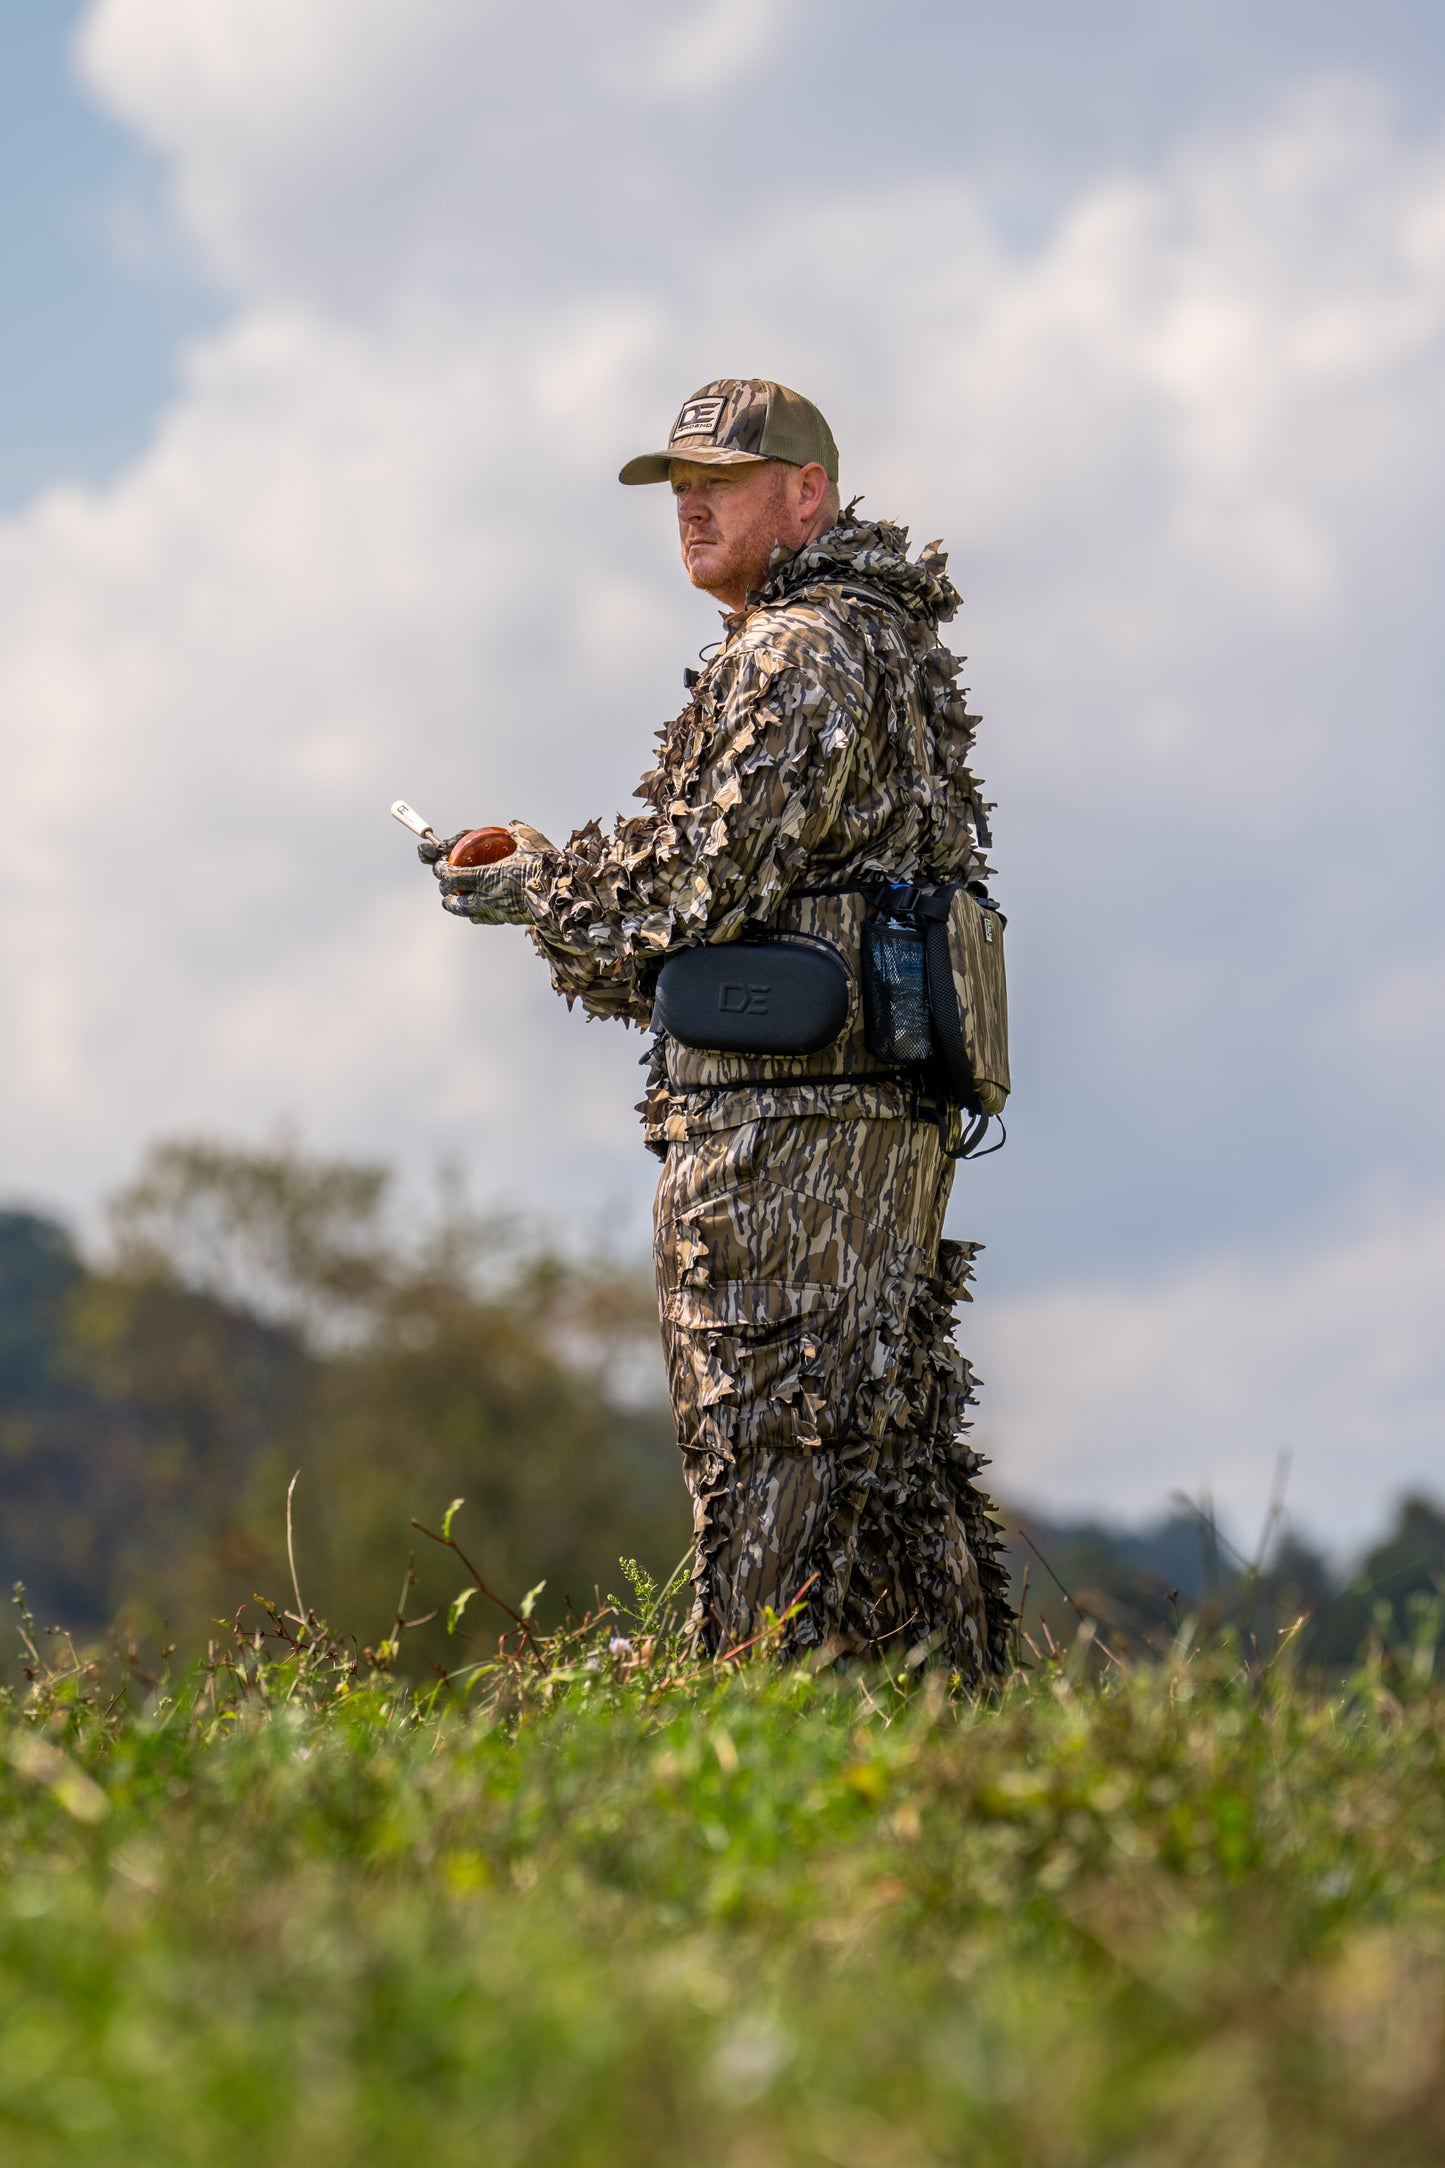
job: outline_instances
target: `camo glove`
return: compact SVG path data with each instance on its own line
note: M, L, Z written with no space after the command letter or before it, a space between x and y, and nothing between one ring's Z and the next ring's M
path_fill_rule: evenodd
M439 854L433 864L445 910L479 924L531 924L535 915L527 897L527 880L539 852L553 848L545 836L521 821L509 823L520 847L512 856L490 865L470 868L453 868L445 855ZM443 847L448 853L459 837L451 837Z
M456 869L440 859L435 867L444 909L453 914L480 924L531 924L532 914L525 893L527 858L520 852L489 866Z

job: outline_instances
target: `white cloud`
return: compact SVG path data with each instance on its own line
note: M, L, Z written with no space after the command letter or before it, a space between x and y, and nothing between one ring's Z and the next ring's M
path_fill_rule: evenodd
M1157 1511L1166 1489L1208 1490L1236 1530L1260 1526L1281 1453L1290 1457L1292 1501L1308 1519L1354 1545L1377 1518L1382 1495L1401 1487L1438 1490L1445 1396L1441 1357L1445 1263L1445 1202L1396 1198L1347 1227L1329 1227L1312 1246L1281 1256L1239 1251L1195 1264L1151 1284L1074 1286L981 1309L975 1335L986 1386L980 1440L1000 1440L999 1470L1009 1495L1046 1499L1052 1508L1088 1514L1105 1488L1114 1509L1143 1518Z
M778 63L798 9L798 0L706 0L678 19L664 21L640 52L635 37L628 58L613 71L612 81L618 90L640 89L651 95L710 104L724 91L757 78L760 72Z
M91 85L169 159L195 246L238 299L232 324L198 348L154 443L110 490L53 494L0 528L0 702L10 742L11 844L0 909L13 1044L0 1089L13 1181L75 1199L122 1171L144 1137L183 1125L253 1135L287 1114L330 1145L465 1157L480 1188L541 1197L550 1209L640 1208L650 1179L631 1117L637 1040L566 1017L522 943L444 922L384 807L399 792L446 822L524 814L552 832L623 803L711 612L679 585L664 500L611 482L694 384L725 368L776 374L818 395L843 439L846 483L953 544L985 715L984 769L1000 794L1022 1078L1014 1145L958 1208L1005 1266L975 1312L996 1423L1041 1484L1087 1467L1080 1497L1128 1503L1272 1459L1286 1392L1375 1410L1380 1494L1410 1465L1431 1393L1430 1286L1421 1283L1407 1345L1388 1323L1445 1183L1437 1130L1442 915L1429 878L1442 773L1431 689L1442 660L1432 591L1414 570L1439 548L1445 329L1445 152L1405 139L1373 93L1338 83L1295 98L1253 133L1194 142L1151 172L1099 180L1030 252L1008 247L960 169L728 168L726 213L697 240L697 142L712 153L750 93L734 62L758 32L749 6L497 9L395 0L97 0L81 37ZM1301 1237L1402 1165L1425 1202L1370 1221L1371 1301L1337 1307L1324 1350L1309 1305L1339 1286ZM670 134L670 84L691 67L738 101L711 132ZM1320 1461L1319 1511L1346 1495ZM640 128L638 90L664 97ZM1388 1092L1368 1063L1389 1047Z
M477 89L475 63L493 37L495 10L480 0L428 0L424 13L397 0L316 0L299 9L282 0L221 0L200 9L162 0L102 0L88 12L77 40L77 56L92 91L174 163L177 205L213 270L240 287L259 287L287 265L286 228L298 232L349 194L377 189L424 158L429 121L445 118L459 127L464 89Z
M715 124L716 104L741 85L749 97L791 63L791 40L810 12L809 0L641 0L602 9L579 0L537 0L524 11L481 0L230 0L95 0L76 45L92 94L175 165L177 208L211 271L242 294L321 299L373 320L442 285L467 292L485 313L502 283L546 290L563 266L573 287L586 287L615 260L667 238L673 261L717 233L715 215L700 234L686 205L726 168L730 133Z

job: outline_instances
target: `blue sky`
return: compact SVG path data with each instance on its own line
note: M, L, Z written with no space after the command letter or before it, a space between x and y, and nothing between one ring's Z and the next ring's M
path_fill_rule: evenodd
M81 8L77 0L0 0L0 324L0 509L13 508L59 477L103 481L137 451L175 384L177 349L218 313L217 300L186 267L182 249L154 246L144 261L138 239L144 229L157 239L165 232L163 177L156 162L84 97L69 62L69 38Z
M442 921L383 810L401 792L449 823L521 814L554 833L623 804L712 614L678 579L664 502L611 480L696 383L724 369L781 375L820 398L843 445L845 484L952 549L1010 920L1019 1082L1009 1151L962 1179L950 1225L989 1244L969 1340L989 1384L982 1427L1010 1490L1135 1514L1200 1481L1251 1517L1288 1445L1301 1518L1344 1542L1405 1483L1433 1481L1445 1401L1445 1166L1439 1119L1445 1000L1438 564L1445 488L1445 32L1418 6L865 7L860 0L631 0L606 12L559 0L523 12L456 0L110 0L46 9L0 0L0 713L7 715L14 811L0 894L13 1055L0 1077L0 1184L86 1216L156 1133L266 1134L288 1121L318 1147L386 1154L419 1180L440 1158L551 1217L643 1229L651 1171L631 1126L638 1041L565 1015L523 943Z

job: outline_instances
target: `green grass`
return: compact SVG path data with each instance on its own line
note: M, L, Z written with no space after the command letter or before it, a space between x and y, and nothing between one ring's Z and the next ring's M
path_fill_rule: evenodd
M1215 1652L1093 1676L1082 1650L1015 1683L992 1708L950 1697L938 1679L818 1676L757 1661L689 1669L666 1639L609 1652L613 1621L425 1696L341 1659L319 1638L231 1655L228 1667L106 1707L104 1683L57 1660L0 1708L0 2156L7 2168L295 2162L306 2168L488 2168L986 2164L1300 2164L1437 2162L1445 2149L1445 1705L1427 1649L1378 1660L1347 1687L1328 1692Z

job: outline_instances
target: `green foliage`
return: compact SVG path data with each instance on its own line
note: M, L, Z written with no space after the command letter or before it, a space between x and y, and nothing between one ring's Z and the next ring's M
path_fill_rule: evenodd
M1425 1643L1383 1647L1344 1688L1322 1695L1291 1672L1289 1647L1267 1668L1217 1647L1092 1674L1078 1647L982 1706L953 1697L939 1677L818 1675L757 1660L698 1666L682 1653L669 1600L643 1574L634 1605L540 1639L519 1630L468 1675L412 1690L310 1621L265 1607L197 1671L128 1687L24 1626L28 1677L0 1714L0 2156L16 2168L224 2168L295 2155L321 2168L389 2168L399 2159L536 2168L787 2167L1151 2163L1293 2168L1435 2161L1445 2134L1445 1697Z
M463 1588L452 1600L447 1611L447 1633L453 1636L457 1631L467 1606L478 1592L474 1585Z

